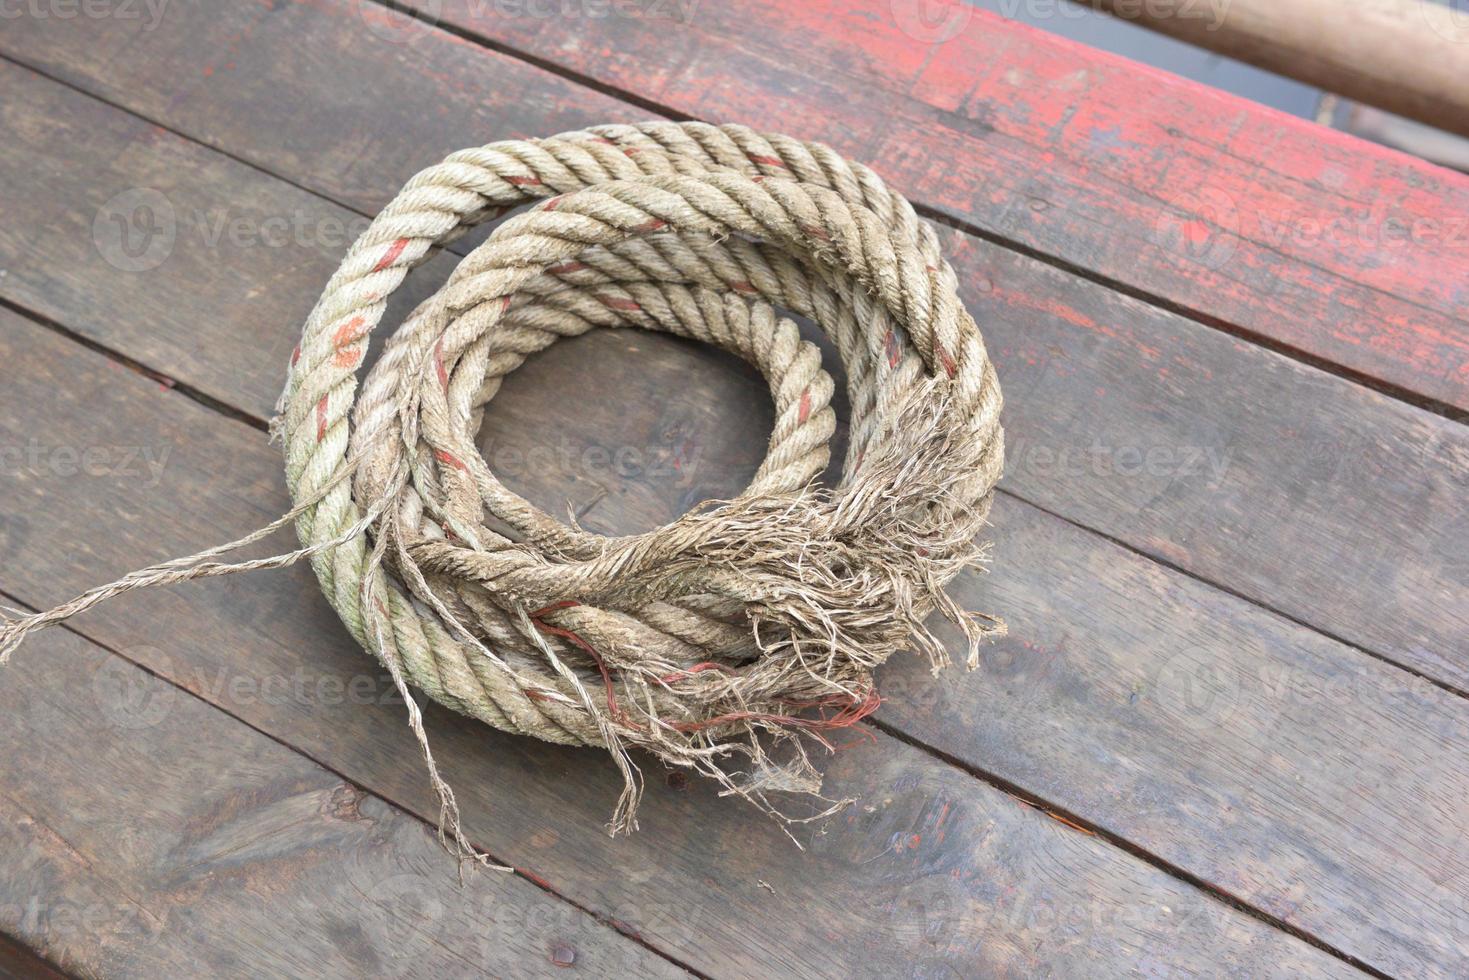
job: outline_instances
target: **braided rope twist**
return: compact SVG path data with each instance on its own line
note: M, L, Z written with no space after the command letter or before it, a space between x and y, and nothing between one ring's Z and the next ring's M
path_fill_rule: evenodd
M505 731L610 750L627 780L612 828L631 827L641 780L626 750L644 747L666 762L703 771L773 813L767 791L818 789L799 736L851 723L878 705L871 672L897 649L912 645L942 667L948 655L923 620L938 609L966 630L973 667L978 639L1002 627L957 609L943 587L984 553L978 541L1002 465L1001 396L992 364L931 227L871 171L824 146L735 126L662 123L610 126L459 151L412 178L352 247L307 320L272 429L282 441L301 551L225 566L208 560L285 522L224 547L142 571L47 614L6 626L2 654L26 631L128 588L310 558L325 594L357 641L384 661L397 683ZM510 371L559 338L629 326L707 342L746 359L768 379L777 414L766 457L748 488L734 500L711 502L650 533L607 538L558 521L502 485L474 444L485 407ZM403 321L359 387L357 373L390 296L417 265L476 225L526 205L462 260L445 285ZM782 312L811 318L827 335L845 370L850 438L840 483L827 490L811 483L829 464L834 385L818 350ZM454 840L465 849L452 796L433 764L415 702L405 698Z

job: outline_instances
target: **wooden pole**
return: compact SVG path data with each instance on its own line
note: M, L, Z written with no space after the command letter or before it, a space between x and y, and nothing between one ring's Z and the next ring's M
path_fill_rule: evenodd
M1094 0L1073 0L1179 39L1353 99L1469 137L1469 10L1423 0Z

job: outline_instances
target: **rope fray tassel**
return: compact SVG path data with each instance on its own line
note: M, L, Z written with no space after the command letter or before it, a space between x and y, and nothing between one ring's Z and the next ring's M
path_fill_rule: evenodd
M385 664L404 698L441 807L441 837L455 853L489 863L463 836L453 794L437 772L410 685L450 708L502 729L564 744L605 746L626 780L610 830L632 830L643 780L630 749L706 775L789 825L832 813L806 749L877 708L873 669L902 647L917 648L939 670L949 657L924 620L938 610L966 633L973 668L981 639L1004 630L998 619L963 612L943 590L962 569L985 559L979 539L1002 466L1001 395L992 364L932 229L870 170L822 146L737 126L661 123L611 126L460 151L413 177L351 249L307 320L271 430L283 445L293 510L239 541L137 571L47 612L6 620L0 634L0 663L31 633L131 589L308 560L351 635ZM598 328L640 327L707 342L747 359L768 379L777 415L767 454L749 487L734 499L708 502L654 532L607 538L558 521L504 487L477 450L474 435L504 376L554 341ZM477 223L529 204L462 260L445 285L404 320L358 388L357 373L388 298L412 269ZM834 381L781 310L810 318L824 329L845 368L851 413L843 478L829 490L811 482L829 463ZM268 558L230 563L218 559L294 522L302 548ZM793 792L816 798L817 816L785 816L770 797Z

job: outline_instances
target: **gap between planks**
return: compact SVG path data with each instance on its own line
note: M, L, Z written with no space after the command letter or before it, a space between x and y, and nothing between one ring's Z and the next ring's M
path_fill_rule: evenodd
M1380 980L1393 980L1392 976L1278 917L1240 900L1225 890L1178 865L1095 823L1078 813L1051 803L1010 780L929 745L888 723L874 717L862 720L898 741L917 748L991 786L1022 804L1039 810L1053 820L1075 831L1097 837L1114 847L1197 889L1215 900L1278 930L1286 933Z
M61 980L76 976L9 933L0 932L0 980Z
M1146 558L1150 561L1165 565L1167 567L1173 568L1174 567L1165 561L1161 561L1144 552L1137 551L1137 549L1128 547L1127 545L1112 538L1104 534L1100 535L1110 541L1120 544L1129 550L1134 552L1138 554L1142 557ZM1216 588L1220 588L1222 592L1223 591L1230 593L1230 594L1238 596L1238 593L1234 593L1233 591L1220 586L1218 586L1211 582L1207 579L1194 575L1189 576L1199 580ZM1319 633L1323 635L1329 636L1331 635L1308 624L1301 623L1300 625L1305 625L1309 629L1311 629L1315 632ZM1251 605L1260 606L1267 609L1273 608L1263 603L1253 601L1253 600L1246 599ZM242 421L246 421L246 424L249 424L253 427L259 428L259 425L252 420L242 419ZM230 156L228 153L225 153L210 145L209 149L213 152L221 152L221 155ZM258 167L252 166L252 169L259 171L263 173L270 174L271 172L262 168ZM146 118L136 113L132 113L125 109L122 110L122 111L138 118ZM1077 527L1086 529L1086 525L1071 521L1067 521ZM1277 614L1283 616L1283 618L1289 619L1294 622L1300 622L1292 617L1287 616L1284 614L1280 614L1277 610ZM100 348L93 346L93 350L99 350L104 353L107 353L105 348ZM330 198L325 198L323 195L315 194L312 195L316 197L325 199L330 200ZM136 365L135 369L141 369L146 370L145 366L141 365ZM198 143L201 141L195 140L191 140L187 137L183 137L184 139L189 140L189 142ZM285 183L292 183L292 182L283 178L279 178ZM98 97L92 96L88 93L82 92L87 95L91 98L96 98ZM126 360L119 354L117 359L122 360ZM186 389L181 393L190 394ZM1184 571L1185 576L1191 574L1185 571ZM65 328L60 328L64 334L65 332ZM209 406L214 407L218 410L218 406ZM99 100L104 102L107 100L99 99ZM75 88L75 86L69 86L67 87ZM1369 653L1370 655L1370 651L1363 651ZM1388 663L1392 663L1392 661L1387 661ZM64 85L67 83L60 83ZM1182 568L1178 570L1183 571ZM230 411L234 411L231 408ZM1451 687L1449 690L1453 690ZM1025 499L1023 498L1017 498L1020 499ZM1092 532L1095 533L1100 533L1098 532ZM181 388L184 386L180 386ZM86 343L85 341L82 342Z
M1469 425L1469 411L1356 370L1158 294L1115 279L1065 259L994 232L920 202L911 202L916 212L926 220L983 241L1150 306L1275 353L1380 394L1463 425ZM434 20L412 8L401 8L381 0L366 0L397 12L470 43L547 72L580 86L676 122L705 120L492 40L458 25ZM0 58L195 145L201 146L252 170L369 219L375 216L340 200L320 194L300 182L119 103L102 94L88 90L37 65L2 52ZM447 250L461 255L465 246L462 240L450 245Z
M1402 402L1462 424L1469 424L1469 411L1356 370L1145 289L1125 283L1019 241L982 228L962 218L946 214L929 205L913 201L914 210L925 219L982 240L1227 335L1245 341ZM377 5L478 46L535 67L577 85L677 122L708 121L489 37L462 25L426 15L414 7L389 0L366 0ZM1412 302L1395 296L1396 301ZM27 64L33 71L44 72Z
M1245 341L1364 388L1462 424L1469 424L1469 413L1378 380L1182 306L1164 298L1130 287L915 203L915 209L934 222L988 242L1146 304ZM1145 550L1125 540L1064 515L1006 486L996 490L1147 560L1244 601L1469 701L1469 690L1444 681L1236 589ZM268 430L268 420L236 407L109 346L82 335L46 315L0 296L0 305L118 363L163 384L207 408L263 432ZM2 52L0 59L32 72L82 96L157 127L186 142L222 156L309 195L368 219L373 215L230 152ZM694 118L564 69L556 68L533 56L523 55L452 25L439 25L414 11L399 11L460 37L557 74L577 84L683 122ZM466 246L462 239L445 250L462 256Z

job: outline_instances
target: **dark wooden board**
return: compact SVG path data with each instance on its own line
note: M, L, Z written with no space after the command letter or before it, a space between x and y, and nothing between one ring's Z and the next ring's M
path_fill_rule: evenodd
M888 705L876 716L886 725L1083 818L1242 900L1389 973L1412 975L1429 963L1447 976L1469 972L1469 775L1458 762L1469 754L1469 708L1462 697L1115 545L1011 498L996 504L994 574L963 576L955 592L968 608L1001 610L1012 634L985 651L981 672L933 679L922 661L900 657L881 676ZM703 411L744 419L768 401L756 377L737 387L713 365L656 362L652 379L635 378L653 348L634 335L598 344L596 353L547 352L510 380L500 409L514 409L514 423L492 412L488 441L504 448L497 462L514 461L548 427L521 420L559 419L565 392L616 388L622 415L586 410L554 428L562 464L507 475L543 508L554 509L572 492L585 526L606 533L626 533L665 524L699 498L735 493L759 461L763 424L748 424L726 434L705 414L625 410L664 378L692 377ZM693 417L684 472L622 480L584 466L594 450L628 446L645 453L669 418ZM607 484L586 507L586 482Z
M613 841L603 831L620 779L602 754L508 736L444 711L430 710L429 727L437 757L455 787L473 838L532 877L704 973L771 976L1114 975L1137 970L1190 973L1217 969L1253 975L1342 975L1347 964L1212 897L1099 838L1049 816L910 745L877 733L851 732L828 762L827 793L859 801L828 824L798 830L809 850L801 854L770 820L702 783L671 780L645 759L649 785L638 834ZM0 445L36 438L39 460L8 475L0 552L26 575L7 574L3 586L38 604L148 558L242 530L285 505L274 452L255 429L220 416L44 328L0 311L0 356L13 415L0 420ZM304 569L136 595L77 620L79 630L398 805L425 816L436 812L417 751L382 672L347 638ZM115 453L127 445L167 450L164 494L120 465ZM91 475L57 471L59 447L114 454ZM183 743L153 754L206 770L215 759L188 760L194 740L186 731ZM50 649L40 643L19 653L17 667L46 662ZM711 459L727 458L713 426L699 432ZM89 795L90 806L108 806L109 790ZM70 762L57 762L55 779L69 778ZM513 431L495 428L509 446Z
M430 827L169 683L69 632L53 632L37 641L0 682L0 730L11 748L0 762L0 888L1 928L67 970L82 976L561 976L561 960L590 976L689 976L684 970L522 877L501 872L474 874L463 887Z
M626 489L614 480L604 480L604 482L610 483L616 497L612 497L600 502L595 502L595 493L591 499L584 502L592 502L593 506L590 512L592 519L619 520L624 519L631 514L640 513L631 505L627 505L626 510L623 510L623 505L617 503L627 495L617 494L620 489ZM685 494L692 494L701 495L705 492L714 492L714 488L717 488L721 481L725 479L724 473L737 473L738 466L733 467L727 466L723 463L715 463L715 466L724 467L713 474L709 480L699 480L700 486L693 486L693 488L674 488ZM196 273L198 277L197 282L209 282L210 271L209 266L209 262L202 262L191 266L190 276ZM654 484L649 488L649 492L652 496L649 503L649 507L654 507L665 504L669 498L660 497L661 492L669 488L660 488L654 480ZM294 273L285 271L286 264L293 262L300 264L301 254L293 254L285 260L281 260L277 267L282 270L277 279L284 279L290 275L299 275L298 270ZM157 288L161 285L156 276L132 276L132 281L134 281L134 289L137 289L137 282L140 278L144 281L148 288ZM652 447L657 439L652 438L652 436L639 436L635 440L643 448ZM1241 879L1240 881L1232 885L1230 890L1234 890L1236 886L1242 892L1249 894L1250 886L1250 879ZM1360 934L1359 939L1366 938L1362 940L1370 947L1376 940L1370 935L1375 930L1369 927ZM310 292L316 288L317 281L313 280L303 288L304 302L306 304L310 303ZM1410 915L1416 914L1415 909L1409 908L1397 908L1393 909L1394 915L1401 915L1401 917L1410 917ZM277 379L279 375L279 369L278 364L267 364L264 368L264 372L268 375L275 375ZM268 207L263 210L256 210L252 215L264 215L269 216L278 213L282 213L278 206L273 210ZM42 281L41 284L33 287L35 294L40 295L44 298L47 293L46 285ZM109 336L106 329L116 329L116 325L102 325L98 327L98 336ZM267 322L260 330L261 334L268 334L275 327L275 323L271 322ZM668 417L675 419L680 416L680 412L679 408L670 407L667 411ZM248 259L247 253L233 254L229 257L234 263L234 260ZM752 458L752 448L746 448L744 457L739 458L749 458L749 463L754 464L754 458ZM1274 901L1266 888L1261 894L1266 897L1258 900L1263 902ZM635 364L630 363L626 368L628 375L633 375L638 369ZM1306 921L1310 921L1310 915L1316 914L1308 909L1306 914L1300 915L1299 920ZM169 349L166 344L158 344L157 349L167 356ZM254 315L259 316L261 307L264 303L253 303ZM1330 854L1325 855L1318 855L1318 861L1324 862L1332 859ZM524 414L516 413L510 415L512 420L520 417L535 417L535 413L528 416L524 416ZM248 325L244 321L245 317L241 317L241 322L238 326L238 329L248 329ZM397 175L389 181L385 181L385 186L391 190L391 182L397 181ZM1103 560L1096 560L1100 567L1109 567L1104 557ZM1128 309L1128 304L1122 304L1121 309L1126 311L1133 314L1133 310ZM1332 381L1328 381L1328 391L1332 391L1331 385L1337 385L1338 382ZM1023 274L1029 263L1019 263ZM711 454L711 460L718 460L721 454ZM649 510L645 512L651 518L657 511L653 510ZM88 275L97 272L106 272L106 270L88 270ZM1069 278L1065 278L1065 276L1061 276L1058 281L1065 282L1069 282ZM648 432L655 432L656 429L649 423ZM156 306L163 307L170 305L161 301ZM993 602L980 602L985 607L989 607ZM290 335L293 328L285 328L286 335ZM1149 840L1149 846L1156 846L1156 840ZM74 132L71 137L74 144L77 136L79 135ZM185 163L191 163L196 166L198 162L194 162L194 160L185 160ZM199 199L209 201L210 197L207 194ZM87 582L87 576L83 579L79 579L77 583ZM1015 403L1015 396L1013 393L1011 403L1013 407ZM204 357L203 361L210 361L211 357ZM186 547L191 547L192 544L199 544L196 540ZM272 381L272 388L279 382L277 381ZM201 313L207 313L207 310L197 310ZM1122 316L1118 313L1112 313L1112 316ZM674 497L672 501L676 502L680 498ZM270 200L266 197L261 197L260 200ZM1310 747L1315 748L1315 743L1310 743ZM1355 391L1350 386L1343 387ZM77 291L81 292L83 288L79 287ZM165 314L167 310L158 310ZM1043 395L1046 389L1040 389ZM734 486L738 484L733 482L729 484ZM251 267L246 262L244 267ZM325 278L325 271L321 277L319 278ZM249 297L254 301L257 297ZM292 251L290 250L274 250L277 251ZM999 765L996 765L996 770L999 770ZM1368 904L1371 904L1371 899L1368 899ZM257 251L264 251L257 247ZM1033 313L1026 315L1033 317ZM1387 932L1394 932L1388 928ZM411 170L411 165L406 168ZM1015 389L1013 384L1010 389ZM1030 601L1035 601L1033 596ZM117 292L123 292L121 288ZM1006 364L1002 362L1002 368ZM1398 435L1395 431L1392 435ZM633 488L633 492L636 492L636 488ZM1119 633L1119 635L1125 635L1125 633ZM1115 805L1115 801L1112 801L1112 805ZM1275 818L1275 814L1272 814L1272 818ZM1107 826L1113 826L1109 822ZM1096 303L1103 303L1100 300ZM65 320L65 317L58 318ZM67 313L64 309L62 313ZM658 497L655 501L653 497ZM1378 832L1380 837L1382 832ZM1014 424L1011 429L1014 430ZM127 297L130 298L138 298L136 297ZM1418 881L1422 882L1423 878ZM631 441L628 445L632 445ZM968 758L972 758L971 754ZM1106 307L1101 308L1106 310Z
M1469 178L1118 57L964 6L892 0L635 4L644 15L535 16L522 7L467 0L416 2L428 16L679 113L817 137L875 166L916 199L981 230L1179 308L1463 411L1469 408ZM502 70L458 40L367 2L312 0L306 5L173 3L159 20L21 18L8 24L0 49L156 118L164 114L252 159L292 159L313 176L307 182L362 208L380 202L376 176L408 173L419 149L556 131L579 117L560 87L522 69ZM228 134L236 119L218 112L223 86L239 104L294 113L304 92L319 100L324 78L329 116L310 110L297 118L332 119L308 138L242 148ZM436 98L402 115L403 91L382 70L434 79ZM315 6L351 27L328 35L292 29ZM616 120L647 115L585 92ZM364 83L347 86L332 64L343 59ZM293 60L288 72L257 59L262 50ZM415 139L446 127L458 133L449 143ZM381 170L359 162L364 147L383 161Z
M746 0L685 8L673 3L642 8L662 15L537 19L474 0L416 0L410 4L438 20L684 114L809 134L876 165L911 197L983 230L1192 312L1465 411L1469 400L1469 177L1100 50L968 6L910 0L827 0L798 4Z
M126 652L139 651L144 661L261 727L303 747L309 753L394 799L411 799L429 810L416 757L390 705L322 705L305 698L303 704L269 704L269 699L254 695L269 677L296 677L299 671L307 671L303 689L316 692L317 671L339 670L344 683L363 671L363 656L346 640L306 574L246 577L129 601L81 621L81 628ZM76 385L88 391L107 391L107 403L74 404L64 394L51 398L50 414L67 429L41 437L43 444L119 447L123 436L154 448L153 458L160 458L164 446L171 450L159 483L166 481L170 494L161 498L138 485L138 476L121 473L100 491L107 495L126 494L117 507L129 520L87 537L120 552L99 566L101 555L75 554L52 559L23 585L27 601L40 601L68 591L97 576L145 560L172 546L241 530L270 513L270 504L247 507L252 499L284 504L275 485L275 457L254 432L237 425L213 436L203 434L204 425L216 430L218 424L176 395L170 395L90 354L74 354L69 360L61 338L49 339L38 356L0 359L25 366L13 389L20 404L33 404L42 412L48 389ZM495 768L483 769L483 739L492 738L498 759L511 752L523 779L533 784L516 791L535 794L539 805L528 813L575 814L583 834L594 835L614 796L614 778L608 766L589 752L565 752L521 739L505 739L467 723L440 716L449 735L439 735L439 746L449 737L453 772L466 768L478 777L475 790L465 789L466 776L455 779L462 797L468 793L484 831L495 836L497 852L505 852L499 844L508 808L518 812L525 807L504 800L505 774ZM699 363L682 355L678 344L659 351L660 338L604 335L565 345L561 357L580 347L587 352L573 361L573 371L557 373L552 356L536 361L508 385L503 399L509 408L518 401L531 410L495 411L489 438L503 458L517 450L524 454L536 445L535 411L549 397L583 383L589 364L630 366L650 360L668 375L679 369L699 381L699 390L714 392L728 412L750 404L759 405L758 382L732 371L721 389L719 364ZM98 500L98 486L58 479L41 464L39 473L27 473L37 492L20 495L27 504L13 516L13 532L5 551L24 563L46 564L53 542L78 533L78 522L87 520L87 502ZM754 468L755 443L750 429L721 426L717 419L695 419L691 436L702 449L692 484L701 492L719 492L736 485ZM669 507L660 481L651 474L620 487L604 473L588 473L588 490L551 472L538 482L511 467L507 478L547 505L554 505L555 484L564 481L584 497L599 480L612 486L604 501L623 501L618 512L636 520L661 520L657 507ZM1181 803L1204 801L1193 822L1173 829L1174 840L1143 839L1144 845L1186 849L1188 838L1207 830L1218 843L1213 854L1198 848L1180 856L1194 872L1213 873L1230 868L1230 828L1210 826L1212 797L1189 787L1187 772L1171 778L1184 789ZM159 621L177 621L183 617L211 636L239 635L239 647L179 650L154 639ZM1381 926L1361 927L1324 909L1313 909L1298 920L1314 929L1326 929L1334 940L1354 932L1399 934L1414 932L1416 918L1402 915ZM594 440L608 448L631 447L650 452L641 426L652 427L645 417L633 417L615 427L611 422L588 426ZM1138 710L1160 728L1195 732L1190 717L1177 721L1177 705L1149 697ZM681 811L670 815L656 810L644 820L646 836L670 832L670 827L704 827L705 816ZM1315 872L1327 878L1336 874L1328 859L1350 847L1355 826L1338 836L1314 840L1325 860L1319 861ZM755 832L762 841L768 831L754 815L736 806L723 825L732 836ZM906 768L933 767L933 762L886 738L880 751L868 756L868 764L896 753ZM577 786L558 788L538 785L535 760L546 752L557 758L545 770L580 780ZM1077 530L1068 531L1094 552L1089 561L1105 566L1118 560L1117 549ZM1243 901L1275 902L1267 881L1234 877ZM562 890L567 869L554 864L556 875L541 862L555 859L536 850L523 860L534 874L544 874ZM917 698L920 704L934 696L934 686L921 686L901 672L894 699ZM1371 889L1372 868L1353 868L1354 877L1326 882L1334 890ZM1208 746L1190 745L1191 757L1161 761L1174 772L1185 764L1192 771L1209 763ZM1209 774L1242 793L1246 791L1226 754L1224 764L1210 765ZM778 867L783 861L779 835L762 843L759 853ZM1054 527L1060 523L1013 503L1004 511ZM1125 820L1109 808L1087 808L1085 817L1119 825ZM145 408L114 406L112 398L138 398L139 391L145 392ZM579 791L587 767L596 772L596 795ZM81 379L63 384L69 363L80 360L85 369ZM990 682L985 673L956 688L955 697ZM884 826L884 835L862 844L878 850L892 842L892 827ZM1021 645L1041 637L1021 620L1017 630ZM225 678L244 676L245 696L234 696ZM563 840L577 829L570 820L551 821ZM164 536L147 529L149 519L170 519ZM705 469L705 460L732 460L726 476L717 469ZM1171 627L1179 632L1204 628L1182 616ZM1080 710L1068 722L1079 727L1096 725ZM1246 603L1234 601L1243 616L1264 617ZM965 747L950 736L937 742L956 752ZM1283 821L1298 818L1291 808L1274 808ZM637 375L614 369L613 374L633 386ZM1028 727L1023 714L1012 714L1010 721L1024 731ZM616 889L598 893L599 900L616 902ZM351 724L350 730L333 734L332 724ZM807 865L795 864L789 873L810 873ZM639 345L637 356L619 348L627 344ZM641 383L657 383L661 373L656 370ZM661 840L639 856L651 859ZM1009 646L995 650L996 657L1010 657ZM181 509L173 496L180 493L189 503ZM587 458L573 441L573 458ZM387 692L379 676L372 691ZM1296 758L1303 780L1310 771ZM1047 680L1045 672L1036 679L1039 691ZM522 836L536 837L534 829L519 829ZM1016 867L1010 873L1023 877L1028 868ZM1015 561L1015 548L1006 548L1009 561ZM1414 829L1406 820L1395 832ZM620 905L614 904L610 912L621 918ZM1319 751L1320 745L1306 745L1302 751ZM396 750L390 754L381 743L386 740ZM1368 831L1380 835L1386 831L1373 825ZM1293 737L1309 740L1309 732L1299 732ZM781 883L761 865L770 882ZM322 662L323 649L336 655ZM984 757L986 768L1000 763ZM959 725L959 716L942 716ZM592 508L592 517L600 512L604 504ZM1433 933L1415 934L1423 942ZM1034 594L1026 599L1033 604L1041 599ZM641 846L646 837L638 836L633 843ZM682 844L699 848L697 839ZM1041 585L1040 596L1054 586ZM1157 654L1166 654L1170 646L1161 646ZM851 792L839 783L835 792ZM1044 577L1043 566L1032 573ZM679 958L689 955L680 945ZM825 885L839 890L839 881ZM1145 662L1133 670L1148 670ZM1439 775L1448 784L1452 776ZM1155 779L1170 779L1167 772Z
M8 936L0 935L0 978L7 980L62 980L69 975L57 969L49 962L37 955L33 950Z
M1006 486L1025 499L1462 690L1468 688L1469 521L1463 520L1469 437L1461 426L972 237L950 232L947 247L1000 368L1011 448ZM126 273L109 264L93 242L91 217L115 195L146 186L166 193L177 215L229 215L252 229L273 218L300 219L308 230L351 222L348 212L10 67L0 74L32 95L0 110L28 140L8 153L12 239L20 228L49 230L24 241L0 238L10 270L0 294L235 406L263 416L273 405L296 330L340 251L308 233L289 248L260 247L250 235L209 246L188 217L178 219L182 240L156 269ZM349 6L280 9L252 33L229 17L168 20L127 47L111 60L171 76L185 74L169 44L197 60L190 38L217 37L205 50L229 45L246 75L268 77L299 96L293 103L257 99L229 80L202 79L196 102L209 106L213 140L230 124L228 149L347 201L372 182L371 206L383 203L418 164L402 164L402 153L418 153L424 166L472 138L462 122L539 78L565 126L583 104L587 122L609 116L606 98L440 33L426 34L396 62L371 46L399 50L364 28ZM375 84L395 92L394 139L381 139L378 126L354 130L339 101ZM27 194L24 174L53 170L61 190L54 198ZM284 37L320 53L310 62L290 56ZM197 109L168 113L168 124L187 129ZM322 169L300 162L309 147L322 153ZM357 163L335 167L342 145L353 149ZM513 116L502 130L485 122L481 136L515 130ZM106 309L92 300L100 291L117 296ZM88 159L113 162L102 176ZM449 101L456 113L429 111ZM219 291L200 290L221 276Z

